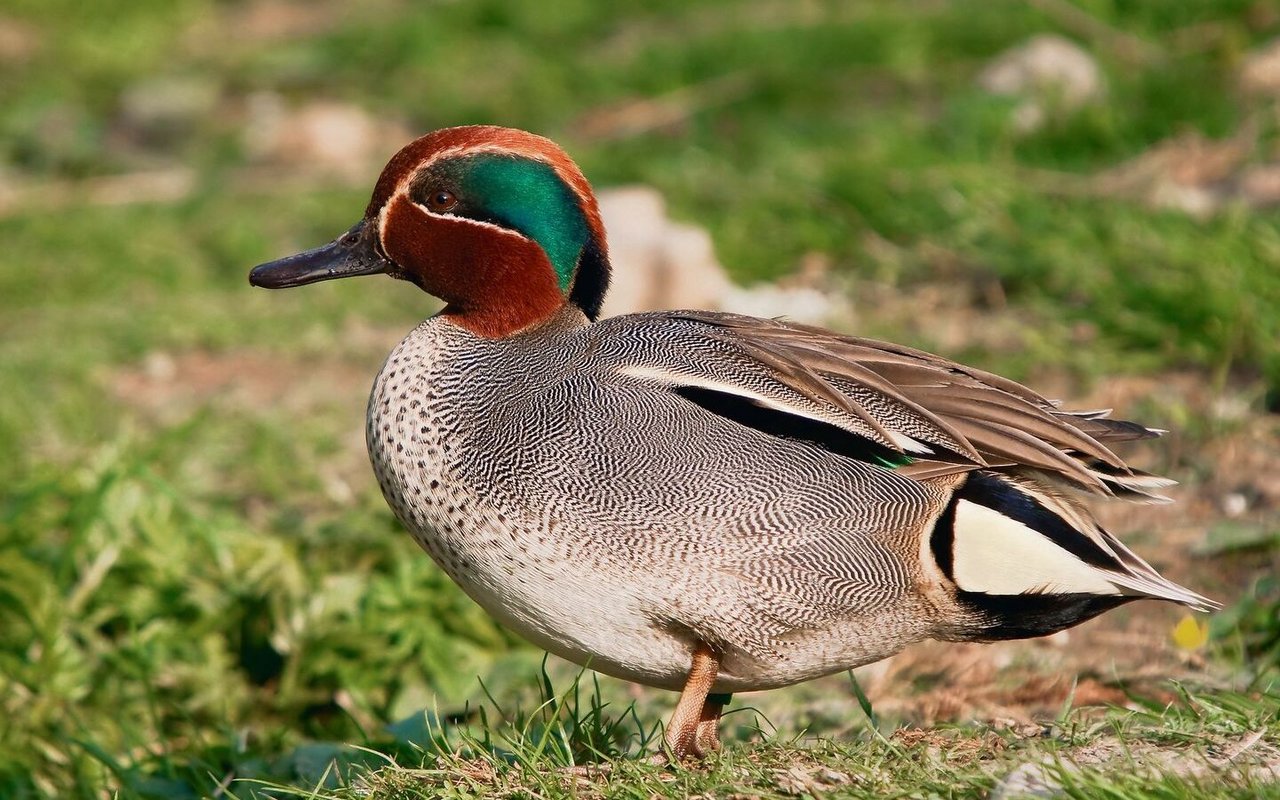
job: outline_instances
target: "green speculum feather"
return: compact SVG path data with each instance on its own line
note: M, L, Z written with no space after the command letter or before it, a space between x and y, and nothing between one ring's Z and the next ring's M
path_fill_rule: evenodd
M890 455L880 454L873 457L875 462L879 465L891 469L909 465L914 463L914 459L904 454L894 453Z
M591 233L576 196L549 165L535 160L494 154L469 158L458 172L459 185L463 195L474 200L494 222L518 231L539 244L546 253L556 273L560 289L567 292L572 283L581 253Z

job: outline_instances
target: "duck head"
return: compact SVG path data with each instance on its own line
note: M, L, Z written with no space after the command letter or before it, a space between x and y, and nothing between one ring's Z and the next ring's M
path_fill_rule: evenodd
M254 267L248 278L255 287L284 288L349 276L384 274L409 281L447 303L442 313L478 335L494 339L531 328L558 312L567 303L575 304L590 319L596 319L608 284L609 268L604 232L593 190L575 163L551 140L522 131L494 126L468 126L439 130L417 139L399 151L382 171L361 221L327 245Z

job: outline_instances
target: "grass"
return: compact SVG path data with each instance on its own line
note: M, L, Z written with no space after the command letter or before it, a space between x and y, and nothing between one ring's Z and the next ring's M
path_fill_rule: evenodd
M1234 89L1243 54L1277 34L1277 21L1255 2L1077 2L1100 25L1081 31L1051 3L659 3L626 9L580 0L557 0L554 9L515 2L315 4L299 19L270 3L12 1L0 15L0 31L17 30L23 47L0 50L0 541L0 797L156 797L298 792L355 796L357 780L391 797L508 793L631 796L828 794L925 796L986 791L1014 765L1104 738L1197 748L1259 730L1275 741L1275 692L1202 689L1165 711L1115 712L1103 722L1067 722L1032 740L968 725L911 743L825 722L794 743L803 723L761 737L746 712L734 716L734 744L704 772L662 770L614 757L640 751L666 702L648 694L631 712L625 689L611 681L549 707L536 654L481 614L400 532L368 476L358 441L364 391L391 341L434 308L429 299L383 281L348 281L286 296L249 291L244 274L252 264L326 240L355 220L368 193L311 165L260 164L244 131L252 99L268 92L288 106L319 97L351 104L414 130L479 120L528 127L562 140L599 186L640 181L660 188L677 217L709 227L721 259L741 282L778 279L818 252L855 291L905 293L938 284L963 295L1004 297L984 312L1019 319L1018 345L951 352L1017 377L1069 374L1085 383L1113 375L1191 369L1211 386L1240 386L1259 412L1280 395L1280 242L1276 211L1234 207L1206 219L1071 188L1180 135L1227 139L1255 120L1259 161L1278 145L1272 105ZM1054 113L1044 129L1020 134L1009 120L1014 102L982 93L974 77L995 52L1046 30L1076 38L1096 57L1109 83L1105 99L1078 114ZM1245 553L1220 554L1251 586L1213 627L1212 663L1218 670L1266 674L1277 661L1275 540L1261 535ZM1155 781L1113 767L1061 775L1075 796L1160 797L1271 791L1244 777L1209 786L1173 773ZM192 191L174 200L109 204L93 198L93 180L175 167L191 171ZM863 308L862 331L935 348L929 332ZM548 768L591 757L614 765L608 784L575 788ZM413 730L425 707L455 757L440 755ZM415 770L484 770L470 782L387 767L388 759ZM1194 481L1218 471L1185 455L1171 466ZM623 125L641 100L676 112ZM177 84L180 101L148 111L140 102ZM1221 432L1212 422L1184 421L1205 444ZM320 782L334 755L361 766ZM1004 748L950 757L976 740ZM1250 518L1263 534L1277 530L1273 516ZM290 180L252 181L287 167ZM225 781L256 776L274 789ZM849 778L827 786L823 768Z
M697 768L672 768L633 757L652 736L629 706L619 713L598 702L598 686L583 706L576 679L563 697L554 696L548 681L542 688L542 702L531 715L505 716L497 726L481 717L478 733L466 728L451 737L439 736L409 769L389 758L349 769L337 761L305 791L266 782L232 794L246 798L260 792L338 800L371 795L390 798L549 797L719 797L726 793L754 797L885 797L976 796L1003 786L1050 786L1067 798L1223 798L1280 796L1275 780L1280 764L1280 698L1271 687L1203 695L1182 689L1177 701L1167 705L1135 701L1135 709L1069 713L1044 726L950 726L926 730L907 727L840 740L807 741L773 736L728 748Z

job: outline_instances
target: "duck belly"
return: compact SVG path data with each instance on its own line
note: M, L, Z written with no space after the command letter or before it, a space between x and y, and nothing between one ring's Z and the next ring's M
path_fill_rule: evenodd
M474 522L442 514L425 519L426 527L405 521L416 541L463 590L501 624L537 646L564 659L614 677L654 687L679 691L687 680L694 645L708 637L692 630L698 619L685 611L703 601L703 587L714 582L693 566L685 572L686 588L677 588L672 581L651 581L642 576L642 564L611 565L585 560L550 539L523 541L521 532L504 529L504 515L489 512ZM882 659L931 634L925 623L934 609L918 595L905 595L892 603L861 611L851 611L817 626L793 629L771 641L770 651L762 652L730 627L715 634L723 658L715 691L729 692L761 690L790 685Z
M566 510L547 507L537 519L478 495L450 476L417 466L383 482L388 501L415 540L464 592L507 628L554 655L611 676L659 688L678 690L685 684L697 642L711 641L723 658L716 692L759 690L789 685L882 659L930 635L934 609L920 593L899 586L871 601L816 620L812 617L777 628L778 601L750 578L742 579L732 563L713 558L678 561L635 548L602 547L601 540L572 532L576 525L556 524ZM761 615L776 625L766 642L752 636L762 630ZM438 496L421 501L433 484Z

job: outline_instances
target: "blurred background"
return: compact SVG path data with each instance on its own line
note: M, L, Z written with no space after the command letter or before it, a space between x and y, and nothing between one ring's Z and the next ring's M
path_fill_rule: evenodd
M413 136L441 126L481 122L523 127L559 140L603 193L620 285L611 307L710 306L795 317L926 348L1029 382L1045 393L1174 431L1133 456L1138 465L1179 479L1176 506L1101 508L1104 522L1169 575L1227 603L1209 623L1149 603L1044 641L987 647L924 646L858 674L880 717L925 725L975 719L1030 719L1071 706L1167 693L1169 676L1236 687L1277 667L1280 634L1280 6L1261 0L993 0L654 2L639 8L586 0L344 3L328 0L3 0L0 24L0 796L85 795L105 780L127 796L198 796L232 775L310 782L344 742L394 752L430 722L468 726L478 705L536 694L541 655L491 623L398 528L371 478L362 442L364 398L386 351L436 305L411 287L378 277L272 294L247 286L252 265L327 241L358 219L382 163ZM862 719L846 676L744 699L783 734L847 735ZM675 698L601 679L601 690L657 721ZM730 734L750 740L758 718L741 713ZM548 662L553 678L577 670Z

